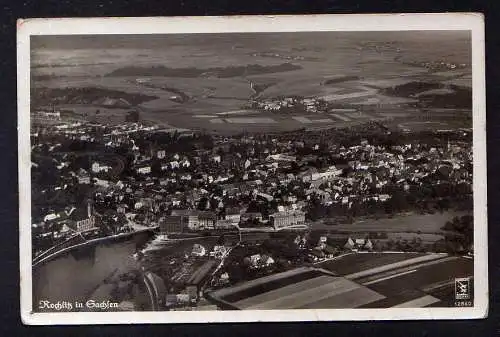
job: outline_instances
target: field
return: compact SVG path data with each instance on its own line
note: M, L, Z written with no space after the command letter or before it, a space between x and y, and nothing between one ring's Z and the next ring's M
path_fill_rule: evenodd
M237 302L249 297L252 297L260 295L269 291L280 289L287 286L292 285L298 282L306 282L321 276L323 274L319 271L313 270L300 270L300 273L285 273L277 276L275 275L261 279L253 283L249 282L239 287L235 287L232 292L222 297L225 300L231 302Z
M378 302L372 302L364 307L375 307L396 305L429 296L436 298L436 302L430 303L434 306L442 306L453 305L454 293L445 290L453 286L453 281L455 278L468 277L473 274L473 265L472 260L461 258L420 268L413 272L397 277L391 278L374 284L368 285L370 289L383 294L390 294L389 299ZM448 286L441 288L441 284L448 284Z
M234 308L241 309L288 309L311 308L353 308L382 299L385 297L352 281L327 274L319 270L304 268L299 268L294 270L251 281L242 285L215 291L208 296L216 302L222 302L228 304Z
M456 277L470 277L473 272L473 263L471 259L456 256L412 254L359 254L347 255L335 261L318 264L319 270L304 267L246 282L235 286L214 291L208 294L208 299L227 309L286 309L369 308L406 307L411 308L433 306L450 306L453 294L449 289ZM326 269L342 270L342 274L350 274L340 278L327 272L321 272Z
M367 253L363 254L353 254L334 260L323 262L315 266L331 271L339 275L345 275L360 271L361 270L365 270L382 266L387 264L394 263L421 256L424 254L414 253L395 253L391 254L375 253Z
M372 120L384 120L402 128L450 128L459 126L454 119L433 111L429 113L411 107L425 97L425 102L448 104L456 101L450 88L466 93L471 86L469 38L467 34L444 32L431 35L424 32L414 33L336 33L250 34L189 35L153 36L146 39L138 37L101 37L90 40L41 37L34 39L32 57L32 88L98 88L123 92L125 96L141 94L155 97L138 104L130 104L130 108L139 109L142 119L183 128L223 132L290 130L306 127L342 127ZM352 109L344 111L336 110L326 114L284 115L273 113L257 114L253 111L239 111L252 99L263 100L292 95L321 98L341 108ZM420 63L445 61L466 65L456 69L430 70ZM448 88L438 91L430 91L425 88L417 88L412 93L404 90L415 87L411 83L427 83ZM73 108L96 110L103 105L86 103ZM121 112L108 109L101 113L112 115L111 120L120 118ZM121 97L106 97L105 101L119 100ZM456 114L453 108L447 115ZM230 114L238 110L237 117Z

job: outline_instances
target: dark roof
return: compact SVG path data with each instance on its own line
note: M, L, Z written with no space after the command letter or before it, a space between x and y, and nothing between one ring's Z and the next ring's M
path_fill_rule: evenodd
M215 219L217 218L215 213L214 212L206 211L199 211L198 213L198 217L201 218Z
M332 254L336 252L337 250L334 248L328 245L323 249L324 252L328 254Z
M78 221L83 220L88 218L87 208L77 208L71 213L69 217L71 220Z
M262 214L259 212L246 212L248 213L244 213L243 212L242 217L262 217Z
M176 224L181 222L182 220L182 216L178 215L172 215L168 216L165 216L163 222L164 223L174 223Z
M187 209L183 209L181 210L172 210L171 213L172 216L187 216L192 214L193 212L193 210Z
M229 215L232 214L240 214L240 209L236 207L231 207L233 208L226 208L226 209L225 213Z

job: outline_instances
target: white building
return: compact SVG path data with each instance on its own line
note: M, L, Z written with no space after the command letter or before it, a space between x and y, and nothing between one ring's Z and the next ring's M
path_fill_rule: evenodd
M206 254L206 248L199 244L194 244L193 247L191 254L192 256L201 257L205 256Z
M147 174L151 173L151 167L149 166L145 166L137 168L137 173L142 174Z

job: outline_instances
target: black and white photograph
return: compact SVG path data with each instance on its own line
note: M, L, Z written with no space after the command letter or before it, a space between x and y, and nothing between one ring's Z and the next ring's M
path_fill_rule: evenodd
M22 317L26 324L52 324L116 322L191 322L462 318L480 318L487 314L486 186L483 23L475 14L423 14L402 16L341 15L216 18L151 18L131 19L28 19L18 24L20 218Z

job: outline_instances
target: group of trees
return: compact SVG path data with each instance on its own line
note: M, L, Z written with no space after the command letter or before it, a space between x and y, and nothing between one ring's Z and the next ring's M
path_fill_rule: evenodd
M125 122L127 122L136 123L140 121L140 114L138 110L132 110L128 112L125 117Z
M293 241L294 237L290 236L286 237L279 237L275 236L263 241L261 245L243 246L235 247L225 262L225 270L229 275L232 284L245 280L256 278L271 273L284 271L298 263L304 262L305 256ZM261 256L269 256L276 262L270 266L256 269L251 268L248 264L248 257L255 254L261 254Z
M270 202L263 200L260 199L256 200L251 200L249 204L248 205L246 212L249 213L261 213L263 217L264 218L268 218L270 214L271 214L277 211L277 208L278 204L274 199Z
M434 212L438 211L442 212L451 209L470 209L472 200L471 189L470 185L463 183L444 182L439 184L434 184L430 181L421 185L410 185L410 189L407 191L402 190L400 186L394 185L395 188L386 187L381 193L386 193L390 195L389 199L385 201L378 201L371 199L365 201L357 200L350 200L350 207L346 204L335 203L330 205L323 204L318 195L313 195L308 205L306 215L308 219L315 221L324 218L330 218L343 217L348 224L353 218L360 216L380 216L400 213L405 211Z
M447 221L441 229L446 231L445 238L437 244L440 245L441 249L445 248L448 252L457 253L463 253L469 251L473 244L474 220L473 215L466 215L459 217L454 217L451 221Z
M385 94L392 96L407 97L415 97L416 94L420 94L418 97L420 106L436 107L443 108L470 108L472 101L472 92L470 88L468 88L456 85L431 82L417 82L415 81L387 88L382 90ZM436 89L446 89L450 92L442 93L433 93L431 92Z
M134 296L137 291L138 284L141 282L141 274L137 271L122 274L110 280L105 280L105 282L113 286L110 292L111 301L115 302L120 303L126 300L134 300Z
M400 239L394 240L396 239L382 240L373 240L373 249L376 251L393 251L416 252L426 252L428 249L420 237L414 237L410 240L406 239Z
M116 101L117 104L122 102L122 100L127 102L134 106L158 98L154 96L137 93L130 93L123 91L97 87L68 87L64 88L31 88L31 104L36 107L43 106L50 106L56 104L85 104L104 105L105 100Z
M127 225L127 221L125 215L121 213L117 213L117 212L111 209L107 209L97 220L96 225L100 228L102 235L110 235L117 234L123 226Z

